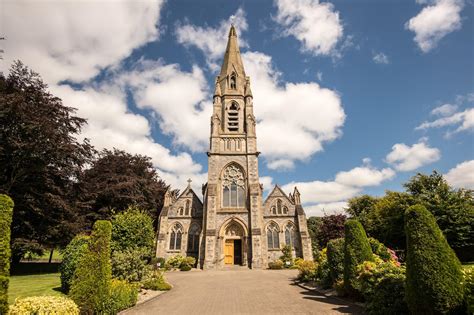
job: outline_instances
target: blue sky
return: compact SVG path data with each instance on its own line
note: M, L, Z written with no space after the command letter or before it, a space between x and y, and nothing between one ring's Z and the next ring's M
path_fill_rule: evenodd
M2 43L5 52L1 67L5 73L12 60L19 59L41 74L54 93L90 122L80 136L89 138L98 149L116 147L135 153L150 155L162 178L177 188L183 188L189 176L196 190L206 181L207 161L206 155L214 80L220 66L231 21L236 25L247 75L250 75L257 119L258 146L261 151L260 176L267 191L277 182L288 192L295 185L299 186L308 215L342 211L348 198L364 193L380 195L387 189L402 190L401 184L418 172L441 171L454 187L474 188L474 60L474 7L472 1L454 0L350 1L283 0L267 1L184 1L40 2L3 0L2 33L6 38Z

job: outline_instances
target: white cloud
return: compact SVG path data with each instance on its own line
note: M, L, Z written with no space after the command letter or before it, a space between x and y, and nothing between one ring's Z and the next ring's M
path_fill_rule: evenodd
M471 161L466 161L461 163L457 165L453 169L449 170L447 174L444 175L445 179L447 180L449 184L457 188L474 189L474 160L469 160Z
M390 62L390 61L387 55L381 52L377 53L374 53L373 56L373 61L378 64L389 64Z
M423 130L431 128L439 128L449 126L458 126L453 130L448 130L445 135L448 137L456 133L464 131L474 131L474 108L470 108L463 111L453 113L453 114L445 116L430 122L424 122L415 128L417 130Z
M448 104L444 104L444 105L439 106L432 110L431 113L432 115L441 116L447 116L451 115L455 113L458 107L457 105Z
M176 32L177 41L186 46L194 46L199 49L202 50L208 59L209 64L214 71L218 70L218 65L214 62L222 57L225 51L227 42L226 40L228 35L230 24L233 23L237 30L239 38L239 44L242 48L247 46L245 41L241 36L242 32L247 30L248 26L243 9L239 8L234 15L225 20L222 20L217 28L196 26L188 23L182 23L177 25Z
M257 133L259 149L267 161L269 168L282 170L292 168L296 160L305 160L323 149L323 144L334 140L342 134L342 127L345 120L345 116L340 97L336 92L322 87L317 82L298 83L279 82L280 74L273 66L271 57L263 53L249 51L242 54L246 74L250 76L254 100L254 108L257 121ZM186 45L193 45L202 50L210 65L218 58L223 58L229 25L228 19L224 19L216 28L208 27L204 28L192 25L178 25L177 30L178 41ZM209 132L208 123L202 124L204 132L192 132L195 136L195 142L207 143ZM246 26L245 13L240 8L235 15L239 17L240 24ZM185 41L180 34L185 30L191 32L192 36L187 36ZM176 137L181 139L180 133L187 132L179 128L175 128ZM168 114L159 109L160 115L164 116ZM210 100L211 96L207 94L206 98ZM209 39L204 44L202 39ZM195 108L203 108L197 104ZM287 105L291 103L291 110ZM286 113L283 117L282 112Z
M157 26L163 1L159 0L127 1L123 0L113 1L36 1L20 0L18 1L2 1L3 11L9 14L2 14L3 34L6 38L4 60L1 64L7 66L15 59L20 59L26 64L32 67L43 76L49 84L54 84L61 80L84 81L93 77L106 67L115 65L130 54L134 49L157 38L159 34ZM2 69L6 74L8 69Z
M268 166L273 169L281 167L292 167L295 160L305 160L323 149L323 144L337 139L342 133L341 129L345 120L345 116L340 97L335 91L321 87L317 82L299 83L284 83L278 84L279 72L274 69L271 61L271 57L259 52L247 52L242 55L246 72L250 76L254 98L254 110L258 121L257 128L257 135L259 142L259 148L268 162ZM284 111L285 115L281 115Z
M200 193L200 184L206 181L206 174L202 172L202 166L194 162L188 153L174 153L152 138L150 123L145 116L131 112L127 105L127 96L125 92L124 70L120 66L121 61L129 56L134 49L158 38L160 15L163 1L130 1L118 0L97 2L45 1L8 1L3 3L3 9L9 14L3 16L2 24L7 38L3 65L8 66L13 59L20 59L33 70L38 71L49 85L52 93L62 99L64 104L78 109L77 115L87 119L88 123L83 129L79 138L89 138L92 144L98 149L115 147L134 154L143 154L151 157L159 175L175 188L182 188L188 178L193 179L193 187ZM180 71L176 65L160 65L147 72L143 69L128 74L130 79L137 77L148 75L150 79L140 78L133 81L135 88L140 91L149 91L138 84L154 83L154 74L170 91L177 86L176 81L189 85L204 81L199 69L195 69L190 73ZM103 69L108 67L113 68L108 73L111 78L102 82L93 84L89 82ZM203 92L195 86L187 86L188 91L193 91L193 100L199 100ZM70 85L58 85L65 80L81 82L81 87L73 89ZM172 121L162 121L166 132L174 127ZM169 102L165 97L168 93L162 93L161 97L164 108ZM143 108L148 105L145 93ZM184 108L189 104L178 104ZM189 124L185 129L192 131ZM150 84L150 90L157 87ZM186 142L177 138L176 142Z
M400 143L393 145L392 150L386 157L386 161L391 164L399 171L411 171L423 166L434 162L439 160L441 156L440 150L436 148L432 148L423 141L418 143L411 146L407 146L406 144Z
M301 194L302 202L308 215L321 215L324 209L328 215L333 212L342 213L347 204L347 200L358 195L362 192L363 187L374 186L378 186L383 182L391 179L395 176L395 172L389 168L379 170L369 165L365 165L361 167L356 167L348 171L337 172L334 181L291 182L281 187L285 191L292 191L296 185ZM366 157L364 164L370 163Z
M275 21L285 28L284 34L294 36L297 40L301 42L303 51L307 51L315 55L331 55L335 54L336 46L343 36L343 26L339 16L339 12L335 10L333 4L326 2L321 2L318 0L274 0L277 7L277 14L275 17Z
M464 5L464 0L436 0L433 4L423 8L419 14L409 20L405 25L406 28L415 33L415 41L423 52L427 52L436 47L439 41L448 34L461 28L461 18L460 13ZM423 4L427 2L423 0Z
M346 201L340 201L342 202L325 203L309 206L304 209L307 217L315 216L320 217L322 217L326 215L341 214L346 214L345 211L348 205Z
M362 167L356 167L349 171L341 172L337 173L335 180L336 182L347 185L359 187L372 186L376 186L382 183L383 181L391 179L395 176L395 172L391 168L386 168L379 170L375 168L368 166Z

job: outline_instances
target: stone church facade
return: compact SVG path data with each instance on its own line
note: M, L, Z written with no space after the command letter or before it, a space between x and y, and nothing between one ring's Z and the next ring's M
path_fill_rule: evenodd
M240 265L252 268L267 268L269 262L276 260L282 255L281 248L288 243L293 249L293 256L312 261L312 252L305 214L300 201L300 194L295 186L294 192L287 195L279 186L275 186L267 198L263 201L263 187L259 180L256 121L253 111L253 100L249 78L245 73L239 49L235 28L231 26L227 46L220 74L216 79L211 122L210 147L208 153L208 182L202 186L202 201L192 189L189 182L187 188L178 196L169 191L165 195L164 205L159 218L159 226L156 257L168 258L177 254L196 257L199 268L208 269L219 269L231 265Z

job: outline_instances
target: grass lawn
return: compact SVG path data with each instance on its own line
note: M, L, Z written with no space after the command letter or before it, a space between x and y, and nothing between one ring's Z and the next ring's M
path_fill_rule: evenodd
M35 296L42 295L64 295L59 291L60 287L60 273L52 273L50 274L31 275L19 276L10 276L10 283L8 293L9 302L10 304L14 303L15 299L19 297Z

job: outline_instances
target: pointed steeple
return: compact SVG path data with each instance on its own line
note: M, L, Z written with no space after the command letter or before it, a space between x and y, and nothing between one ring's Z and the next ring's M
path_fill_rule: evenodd
M234 25L232 25L229 32L227 46L223 62L221 69L220 76L222 79L228 75L230 75L234 72L239 76L245 79L245 74L239 48L236 31Z

